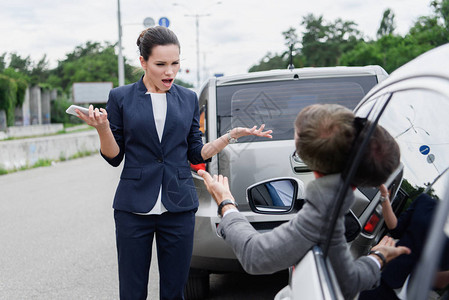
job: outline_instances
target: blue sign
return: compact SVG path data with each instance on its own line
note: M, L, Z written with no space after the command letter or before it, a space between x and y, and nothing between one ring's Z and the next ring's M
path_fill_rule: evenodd
M169 23L170 23L168 18L164 17L161 17L158 22L158 23L160 26L169 27Z
M420 146L419 150L421 154L425 155L429 154L430 150L430 147L426 145L421 145L423 146Z

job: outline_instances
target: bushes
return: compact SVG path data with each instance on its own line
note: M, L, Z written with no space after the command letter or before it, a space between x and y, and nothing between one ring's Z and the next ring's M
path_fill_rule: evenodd
M17 85L16 81L4 75L0 74L0 110L4 110L6 113L7 123L8 127L14 125L14 112L17 101Z
M62 98L55 99L57 100L51 102L51 123L75 124L79 124L83 122L83 121L76 117L68 114L65 112L68 107L73 103L66 99Z
M15 107L19 107L23 104L25 97L26 90L28 85L26 79L18 77L16 78L11 77L4 74L0 74L0 110L4 110L6 112L7 120L7 126L14 126L14 113Z

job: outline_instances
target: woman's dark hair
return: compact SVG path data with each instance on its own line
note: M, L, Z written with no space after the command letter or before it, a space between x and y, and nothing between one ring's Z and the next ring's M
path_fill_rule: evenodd
M176 35L169 29L165 27L161 26L156 26L154 27L150 27L142 31L137 40L137 45L139 49L141 57L142 56L146 62L153 51L152 50L155 46L162 45L169 45L173 44L178 46L180 50L180 44L178 40Z

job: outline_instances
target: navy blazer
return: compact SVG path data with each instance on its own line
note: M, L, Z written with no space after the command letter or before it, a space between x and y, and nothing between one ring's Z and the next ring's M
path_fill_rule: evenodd
M412 273L420 258L425 245L433 217L438 201L427 194L423 193L414 200L408 209L399 216L396 228L389 231L393 238L400 239L397 243L397 245L405 246L411 248L411 254L407 255L401 255L388 263L382 273L382 280L389 285L393 289L402 287L408 275ZM439 263L440 270L447 270L449 267L449 239L446 239L445 247L443 251L443 255Z
M166 94L167 100L167 111L162 140L159 140L153 115L151 94L144 94L148 91L142 80L135 83L112 89L106 107L111 130L120 149L119 155L111 159L104 156L105 160L113 166L118 166L125 157L124 165L113 203L113 208L130 212L145 213L150 211L156 202L161 184L162 184L162 202L169 212L176 212L196 210L198 206L198 199L190 169L189 161L195 164L205 162L201 156L202 142L202 133L199 129L199 111L198 98L193 91L174 84Z

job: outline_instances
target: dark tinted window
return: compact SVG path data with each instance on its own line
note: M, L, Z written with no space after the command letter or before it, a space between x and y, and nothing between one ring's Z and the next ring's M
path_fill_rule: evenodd
M352 77L292 80L234 85L217 87L217 110L218 134L223 135L228 129L236 127L251 127L255 125L266 124L266 129L273 129L273 140L286 140L293 139L294 133L293 124L297 114L302 108L315 103L336 103L346 106L352 110L363 97L377 82L376 76ZM259 141L264 141L265 139L250 137L240 138L238 142Z

